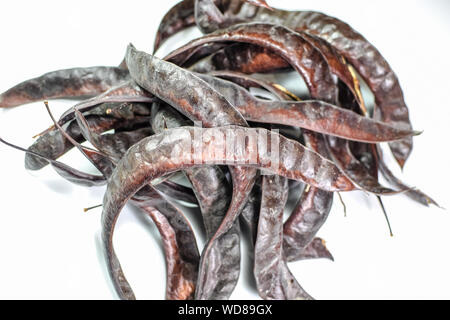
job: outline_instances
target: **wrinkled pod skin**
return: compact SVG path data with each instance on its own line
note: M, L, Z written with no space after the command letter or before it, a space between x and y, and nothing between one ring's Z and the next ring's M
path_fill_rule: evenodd
M328 66L321 54L308 42L296 33L280 25L273 25L261 23L250 23L230 27L225 30L219 30L213 33L194 40L174 51L165 57L166 60L176 63L183 62L187 54L201 45L219 42L237 42L255 44L271 50L278 54L288 62L303 77L308 88L312 96L322 97L326 101L334 101L337 97L338 92L334 89L335 85Z
M331 210L333 201L333 193L313 187L305 189L293 210L293 211L285 223L283 229L284 233L283 250L286 258L289 262L301 260L304 253L310 251L306 248L310 245L318 231L324 224ZM323 155L327 155L324 139L321 136L309 131L305 130L303 134L306 146ZM326 258L331 256L327 251L325 246L318 252L323 252Z
M293 180L299 180L320 188L330 191L350 191L354 189L353 184L329 161L318 154L305 148L300 144L264 129L255 129L232 126L205 129L190 127L167 130L157 135L142 140L130 148L114 170L113 174L109 180L103 203L102 224L102 235L104 250L108 258L108 271L120 296L126 296L131 290L114 252L112 241L114 227L121 210L127 201L139 190L148 183L162 175L199 166L227 163L244 164L260 169L264 169L273 174L280 175ZM274 168L264 147L270 139L279 139L279 166ZM234 154L219 151L220 145L211 142L211 137L226 137L238 148ZM256 140L251 139L245 144L242 135L249 136L257 136ZM191 153L192 147L196 150L202 151ZM198 142L198 133L202 138ZM257 163L252 163L253 156ZM194 147L190 144L195 140Z
M297 246L292 241L288 241L294 245L296 249L282 250L288 261L295 261L309 259L326 258L332 260L334 259L326 247L325 242L321 239L317 238L311 241L308 239L306 243L302 242ZM253 98L244 89L208 75L198 75L220 92L245 115L245 111L239 109L252 104L250 100ZM253 78L250 76L233 72L218 72L212 74L215 75L229 77L247 87L255 86L259 86L272 93L279 100L299 99L292 95L286 95L286 91L282 91L279 86L260 80ZM254 244L256 237L261 196L260 197L261 188L255 185L248 202L241 214L242 220L250 231ZM317 197L310 197L314 194L313 190L309 197L314 204L309 208L318 212L324 212L324 216L327 216L331 208L332 198L327 192L326 195L319 194ZM295 223L291 222L291 226L286 227L286 231L285 238L292 238L298 235L295 233L299 231L303 228L297 228ZM309 139L304 138L309 146L317 149L316 144L311 142L318 138L310 133L307 135L308 131L304 131ZM326 219L326 217L319 224L316 228L315 223L310 223L310 227L317 231ZM264 116L265 111L255 113ZM303 211L299 201L298 210ZM303 223L301 218L295 220L299 223ZM323 147L322 154L326 154L326 150ZM259 104L257 108L263 108ZM292 215L297 216L294 211ZM321 189L316 189L319 193Z
M81 102L77 104L62 114L58 122L61 125L75 118L75 110L85 113L95 108L99 105L107 103L151 103L155 101L154 96L144 90L133 81L130 80L113 87L108 90L96 96ZM128 70L124 71L128 73Z
M96 107L92 113L85 115L91 130L96 133L101 133L112 129L121 130L127 130L144 125L148 121L150 114L149 108L144 105L136 104L103 104ZM55 160L73 148L73 144L64 137L60 130L54 129L41 135L28 150L36 152L49 158ZM29 170L40 170L48 163L28 153L25 158L25 167ZM85 141L77 122L69 121L65 130L73 139L80 143ZM66 122L59 124L66 127Z
M184 56L187 52L207 43L213 43L223 40L257 44L277 52L291 64L304 78L310 92L311 98L322 100L330 103L337 104L338 100L339 87L332 79L331 73L325 60L316 49L299 35L286 28L279 25L272 25L260 23L251 23L233 26L225 30L219 30L211 34L195 40L176 50L167 56L166 59L175 61ZM369 175L363 165L351 157L346 150L341 150L337 148L333 148L330 140L330 146L329 151L333 158L338 161L341 169L347 171L348 176L366 191L382 195L399 193L381 185ZM344 141L333 137L333 142L337 142Z
M156 225L161 236L165 255L167 276L166 298L170 300L184 300L194 298L198 265L200 258L194 234L188 221L181 211L170 203L157 191L149 186L141 188L131 199L131 203L147 214ZM129 132L120 132L100 136L96 142L103 149L111 149L111 158L120 159L130 147L151 133L149 127ZM117 291L119 298L129 300L135 297L130 285L124 280L123 285ZM114 252L105 252L107 261L112 265L116 265L120 262ZM99 166L98 158L93 158L85 152L81 152L92 161L97 168L103 172ZM119 271L112 274L113 279L123 279L123 274ZM81 129L87 139L91 138L93 134L85 134L90 129L86 127ZM81 127L88 124L85 122L79 122ZM109 173L105 172L105 179L109 178ZM110 161L111 165L114 166L114 161ZM164 182L157 186L163 186Z
M193 121L201 121L203 126L210 127L235 124L247 127L247 123L238 111L220 94L212 88L205 82L190 72L178 67L171 63L160 60L153 56L138 51L131 45L127 49L126 60L128 68L133 79L141 86L182 113ZM233 226L244 206L256 179L256 170L252 168L245 168L238 166L230 168L233 186L231 203L221 224L204 249L200 265L198 286L196 292L196 299L207 299L218 292L219 286L223 289L219 292L222 298L226 298L231 294L237 282L237 278L227 279L226 289L223 288L222 279L210 276L209 270L214 266L218 268L227 268L226 264L222 265L216 263L218 242Z
M198 200L200 209L202 214L206 232L206 239L211 239L220 226L231 201L231 190L224 174L218 166L208 166L198 168L188 169L184 171L192 185L195 194ZM203 289L210 292L208 299L219 300L228 298L229 291L238 279L240 271L240 231L238 219L232 226L223 236L218 239L217 244L213 248L218 251L217 257L221 259L217 262L216 266L212 265L208 271L210 277L217 277L217 280L209 282L213 284L219 283L221 286ZM161 108L159 103L154 103L152 110L152 127L157 134L165 129L174 128L189 125L189 122L185 120L170 107L166 105ZM216 273L216 269L221 272Z
M254 273L259 294L263 299L288 300L313 299L303 289L289 270L283 252L283 216L284 208L287 202L289 188L288 185L288 179L279 176L265 175L262 179L262 194L261 207L259 216L258 229L255 245L255 260Z
M195 0L185 0L178 3L165 14L160 23L155 39L153 48L153 52L156 52L168 38L176 33L189 27L195 25L194 8Z
M0 108L8 108L17 106L28 103L52 99L77 98L97 95L115 86L128 80L129 76L128 72L115 67L92 67L88 68L79 68L59 70L48 73L36 78L25 81L13 87L0 95Z
M338 19L319 12L309 11L301 11L269 10L244 3L239 0L227 1L228 7L222 6L223 13L218 20L218 15L207 17L201 17L212 11L211 6L215 6L211 0L197 0L195 11L198 27L206 33L238 23L253 21L281 24L296 31L302 31L323 39L328 42L342 54L361 76L365 81L374 94L376 102L376 113L383 121L407 130L411 130L412 126L409 119L409 112L405 102L399 80L387 62L378 50L359 33L346 23ZM391 142L390 147L393 154L400 166L403 167L412 150L412 137L399 141Z
M232 103L248 121L267 123L273 123L304 128L312 131L340 137L349 140L374 143L398 140L417 133L406 130L400 130L380 122L368 118L325 102L319 101L273 101L263 100L255 97L242 87L224 80L208 75L198 74L199 77L207 82L218 91L226 97L228 101Z

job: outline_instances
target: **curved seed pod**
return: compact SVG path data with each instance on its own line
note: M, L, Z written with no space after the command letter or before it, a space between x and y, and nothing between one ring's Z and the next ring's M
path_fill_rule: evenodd
M195 238L192 228L184 214L152 188L148 186L143 188L131 198L131 203L146 212L156 225L162 238L165 255L167 272L167 278L166 299L171 300L180 300L193 299L196 285L198 264L200 257ZM105 136L101 136L97 143L101 144L103 149L111 149L111 153L115 150L116 154L112 157L120 159L132 145L149 135L150 128L144 128L142 133L136 132L122 132ZM186 195L177 197L177 195L172 193L178 189L174 188L169 190L171 196L176 196L178 200L182 200ZM170 181L166 181L155 186L158 190L162 187L167 187ZM120 298L133 298L132 292ZM112 149L111 145L118 146Z
M183 30L191 26L195 25L194 8L195 0L183 0L170 9L163 18L159 25L157 33L155 37L154 46L153 52L156 52L167 39L178 32Z
M213 71L224 70L237 71L248 74L259 73L267 73L282 72L287 70L291 67L287 61L267 49L259 46L243 43L236 43L238 44L233 44L205 58L198 61L190 67L190 70L201 73L208 73Z
M217 277L212 280L210 278L205 281L199 283L199 291L204 294L196 293L197 299L223 300L229 298L238 280L240 271L240 229L239 222L237 219L228 231L216 240L216 242L211 248L212 256L221 259L215 263L210 263L205 273L209 277ZM185 172L191 183L195 194L196 194L202 214L208 240L213 239L214 235L219 229L224 218L227 213L232 197L232 191L224 174L218 166L207 167L188 169Z
M242 73L230 71L213 71L207 74L217 78L222 78L230 81L248 90L253 87L263 89L271 93L276 96L280 100L291 100L292 93L291 93L285 88L278 84L273 83L265 80L257 79L253 77Z
M60 125L71 120L75 117L74 109L75 109L81 112L85 112L90 110L103 103L124 103L122 102L131 103L150 103L154 101L154 96L150 94L141 88L133 81L128 81L120 85L114 87L98 96L92 98L81 102L65 112L60 118L58 122Z
M91 130L96 133L101 133L112 129L119 130L128 130L141 127L148 122L149 116L136 116L133 114L134 118L130 117L119 117L119 113L114 115L115 111L111 111L111 115L107 115L107 110L114 110L122 107L120 105L108 105L105 113L98 111L92 114L86 116L86 120ZM68 140L64 136L58 129L52 129L38 138L29 148L30 151L34 151L51 159L55 160L73 148L73 144ZM39 170L46 166L47 162L35 157L31 154L25 155L25 167L29 170ZM80 143L85 140L80 130L78 123L74 121L70 121L65 131L76 141ZM98 108L104 108L101 104Z
M311 242L318 231L323 225L328 217L333 201L333 193L328 192L315 188L311 188L304 191L292 213L284 225L284 237L283 248L286 259L290 262L300 260L304 257L306 248Z
M302 219L295 219L303 213L302 201L300 200L293 213L290 218L291 223L285 224L286 232L284 236L285 239L283 245L287 245L287 250L283 250L288 261L296 261L310 259L326 258L332 260L332 256L325 246L325 242L321 239L313 239L305 248L304 244L309 242L310 238L305 242L297 243L291 239L296 236L296 231L300 230L292 220L296 220L299 224L303 223ZM223 72L218 71L210 74L221 76L230 77L246 86L260 86L271 92L280 99L290 100L294 99L299 101L299 98L280 86L250 77L250 76L238 73L225 71ZM252 235L253 243L256 241L257 230L258 226L258 211L261 205L261 188L256 184L250 196L248 201L241 214L241 219L246 225ZM321 208L314 208L318 211L322 209L324 219L316 221L320 226L310 225L316 232L324 223L331 206L333 195L332 193L321 193L316 191L320 189L314 189L307 200L322 205ZM321 154L327 154L323 139L306 130L304 136L307 144L317 152L321 145ZM233 102L232 98L228 97L229 101ZM314 199L313 194L319 199ZM313 231L309 235L315 235ZM328 202L329 206L323 205ZM295 244L291 247L289 243ZM220 91L219 86L215 87ZM292 247L296 247L295 251ZM298 181L291 181L299 183Z
M144 128L128 132L118 132L108 135L99 135L90 127L89 123L79 111L75 110L77 114L77 123L84 139L97 146L100 150L104 151L102 155L82 148L76 141L71 141L72 144L77 146L84 155L107 177L110 175L115 163L118 162L129 147L152 133L149 128ZM191 189L167 180L152 186L166 196L193 204L197 204L197 200ZM148 119L145 120L148 124Z
M78 185L90 187L94 186L98 186L105 185L106 181L103 176L99 176L85 173L71 167L65 164L55 160L46 157L36 152L24 149L8 142L0 138L0 142L13 148L32 155L37 158L40 158L50 164L61 177L68 181Z
M261 206L261 194L260 179L255 184L245 206L240 215L241 220L250 232L253 246L256 241L258 224L259 211Z
M347 24L335 18L330 17L320 13L306 12L300 20L301 22L296 27L318 36L329 42L354 66L356 70L366 82L375 96L376 106L380 111L382 120L390 124L406 129L410 130L412 126L409 119L409 112L404 100L403 93L398 79L387 62L376 48L372 45L360 34L355 31ZM403 167L412 150L412 138L408 138L401 141L391 142L389 145L398 163ZM323 30L326 25L328 30Z
M262 194L261 207L259 217L257 237L255 245L255 260L254 273L259 294L263 299L278 300L287 300L312 299L303 289L296 280L289 270L283 255L283 214L288 196L288 180L283 177L269 175L271 176L263 176L262 183Z
M372 176L366 167L353 156L349 147L348 141L338 138L329 136L327 139L327 146L334 162L349 178L356 185L363 190L378 195L390 195L397 194L405 190L396 191L381 185L376 178Z
M182 213L175 207L164 199L160 194L147 185L131 198L133 204L147 213L157 226L162 238L165 253L167 269L167 280L166 299L189 299L193 297L197 274L197 270L199 259L199 253L197 248L194 234L189 223ZM114 139L105 138L100 138L97 142L102 145L102 149L111 149L109 144L114 143L120 147L115 149L116 154L112 158L121 158L128 148L143 138L137 134L133 134L122 132L109 135ZM126 280L118 296L123 299L135 299L134 294ZM100 170L103 162L97 162L104 159L94 158L83 149L82 153L96 165ZM117 257L113 254L110 258L113 264L118 263ZM111 173L102 171L106 179ZM149 130L148 128L144 128L144 134L147 135ZM166 181L157 186L163 186L168 182ZM121 274L115 274L116 277L120 278ZM122 143L118 142L122 139Z
M424 205L428 207L431 204L439 207L438 203L430 197L418 189L409 187L399 179L390 171L388 167L384 161L382 155L381 150L378 146L379 161L378 162L380 171L385 179L392 185L396 188L404 190L406 189L410 189L404 193L404 194L413 200Z
M103 92L129 79L128 72L116 67L92 67L88 68L79 68L59 70L47 73L37 78L31 79L21 83L10 89L0 95L0 108L7 108L38 101L62 98L73 98L78 97L93 96Z
M58 129L54 129L39 137L28 149L30 151L35 152L48 158L55 160L74 147L61 133ZM28 170L39 170L48 165L48 161L41 157L37 157L30 153L25 154L25 168ZM71 122L67 128L67 132L77 141L81 142L82 136L80 132L74 132L73 128L74 126L78 127L77 123Z
M102 219L102 236L104 248L108 259L108 269L117 291L120 296L126 297L130 289L114 253L112 242L114 227L121 210L127 201L139 190L144 186L160 176L193 167L223 163L245 164L261 169L266 169L269 173L284 176L293 180L300 180L317 187L330 191L349 191L354 189L353 185L339 170L333 163L314 152L305 148L299 143L263 129L255 129L232 126L205 129L190 127L166 130L159 134L142 140L130 148L118 164L108 182L108 187L104 197ZM274 167L265 147L270 140L279 140L279 165ZM236 147L235 152L231 154L223 149L221 144L211 143L211 137L227 137L227 142ZM256 140L250 139L245 143L245 136L255 136ZM213 241L210 247L214 252L217 247ZM225 232L219 229L214 236L225 233L229 228ZM192 150L202 150L193 153ZM271 150L272 155L276 149ZM200 133L202 138L198 139Z
M206 75L198 74L198 76L207 82L218 91L222 94L239 110L246 120L255 122L272 123L295 126L330 135L337 136L350 140L369 142L373 143L397 140L418 133L406 130L406 131L399 130L383 123L375 121L352 112L321 101L298 101L294 102L280 101L269 101L256 98L243 88L227 81L219 79Z
M325 191L315 187L310 187L304 190L299 200L288 219L285 223L283 229L284 234L283 249L287 261L296 261L302 259L307 252L307 247L313 240L317 232L323 225L328 217L333 201L333 193ZM323 156L328 156L324 138L320 135L314 133L304 129L303 136L306 146L317 152Z
M149 108L146 104L110 103L106 103L97 106L88 113L85 113L87 122L92 131L96 133L101 133L112 129L119 130L130 130L141 127L148 122L150 114ZM60 157L72 148L73 144L64 136L62 132L53 127L54 129L48 130L37 139L29 149L54 160ZM85 141L77 122L71 121L67 117L64 121L57 122L62 127L67 125L66 133L78 143ZM31 154L27 154L25 158L25 167L30 170L38 170L47 165L47 162L41 160L35 157Z
M226 213L231 199L231 192L225 176L221 169L217 166L206 167L189 169L184 171L192 185L195 194L198 200L201 211L206 232L207 239L212 238L214 234L221 224L223 217ZM168 108L160 108L159 104L155 103L152 109L152 127L155 133L159 133L166 129L170 129L189 125L190 123L182 118L180 114L175 111ZM239 229L237 226L229 230L229 233L236 233ZM239 242L236 244L239 246Z
M165 59L175 63L181 61L194 50L205 43L225 42L240 42L258 45L271 50L283 58L302 75L307 85L312 96L320 97L326 101L335 101L338 93L332 78L327 64L320 53L308 42L298 34L280 25L273 25L261 23L249 23L230 27L224 30L219 30L211 34L192 41L168 55Z
M172 64L158 59L150 55L138 51L130 45L127 51L126 59L132 78L140 85L162 100L173 106L192 120L200 120L206 127L234 124L247 126L246 122L239 113L224 97L195 75ZM212 295L216 294L216 289L220 289L221 297L225 298L230 295L236 284L238 278L234 275L228 276L228 266L221 261L216 261L217 253L221 241L230 241L229 246L234 246L235 241L240 240L234 236L229 240L225 240L228 230L233 226L247 199L255 180L256 169L237 167L230 168L233 184L233 189L231 202L227 212L220 226L205 248L202 257L200 265L198 286L196 292L196 299L206 299ZM208 277L209 270L214 269L218 270L217 277ZM167 88L173 88L169 93ZM224 288L223 282L227 283Z
M154 222L158 229L162 239L165 255L167 271L167 278L166 299L171 300L182 300L193 299L195 290L197 275L197 270L200 257L192 229L188 221L182 212L168 202L156 192L147 187L138 192L132 199L131 203L146 212ZM132 294L128 294L121 298L133 298ZM117 258L113 257L117 262Z
M227 47L212 55L199 61L190 68L193 72L208 73L218 70L231 70L249 74L256 73L271 73L284 71L290 67L287 61L268 49L259 46L239 43ZM330 67L330 71L346 84L358 99L361 104L362 101L362 95L359 87L359 83L353 81L353 76L343 57L328 43L322 39L304 32L299 32L300 36L313 45L322 55Z
M277 9L271 10L255 7L249 4L233 5L236 0L231 2L228 8L233 10L224 10L221 21L216 21L215 25L210 23L207 31L211 32L218 28L222 28L238 22L257 21L284 25L290 28L317 36L327 41L343 55L362 77L374 94L377 108L383 121L406 130L411 130L412 126L409 119L409 112L405 102L399 80L388 63L377 49L359 33L346 23L338 19L319 12L307 11L286 11ZM412 150L412 137L389 143L394 156L402 168ZM206 17L201 21L209 21ZM205 15L209 12L204 10ZM223 20L225 16L227 21Z

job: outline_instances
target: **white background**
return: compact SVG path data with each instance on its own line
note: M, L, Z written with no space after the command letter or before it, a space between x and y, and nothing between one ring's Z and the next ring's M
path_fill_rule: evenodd
M0 196L0 298L87 299L111 299L115 297L107 276L98 242L101 209L84 214L82 208L101 203L104 188L83 188L68 184L48 169L33 173L25 171L23 164L24 154L1 145L0 150ZM390 239L384 219L375 199L359 192L344 195L349 214L345 218L340 203L336 200L330 218L320 232L336 261L307 261L290 264L291 269L305 289L317 299L450 299L450 217L448 211L435 208L427 209L403 196L384 198L395 236ZM324 11L349 23L369 39L383 54L400 78L415 129L425 132L415 139L414 153L405 168L403 179L431 194L443 207L449 207L449 127L450 111L449 98L450 0L352 1L319 0L285 1L268 2L286 8ZM49 71L77 66L116 65L121 61L128 43L133 42L137 48L150 52L157 27L162 15L178 1L1 1L0 92L22 81ZM165 284L164 258L155 228L132 209L125 209L119 221L114 241L125 272L139 299L163 299ZM0 110L0 136L27 148L33 141L31 137L51 124L42 104L36 103L9 110ZM247 248L243 247L244 264L241 279L231 299L259 299L249 279ZM89 166L83 157L73 154L62 159L81 168ZM50 104L57 115L71 106L72 102L56 101ZM172 40L172 44L188 41L185 35ZM190 38L199 34L191 31Z

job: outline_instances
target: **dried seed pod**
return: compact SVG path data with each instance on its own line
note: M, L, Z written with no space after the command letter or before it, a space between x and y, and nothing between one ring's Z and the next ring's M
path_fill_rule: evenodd
M255 246L255 263L254 272L259 294L263 299L288 300L312 299L297 282L289 270L283 254L283 213L288 197L288 180L282 176L263 176L262 183L262 193L261 208L259 216L258 231Z
M192 120L200 120L206 127L235 124L247 126L246 122L239 113L224 97L195 75L170 63L160 60L153 56L137 51L131 44L127 51L126 59L132 78L144 88L159 98L177 109ZM214 295L216 291L220 289L221 297L229 296L237 282L237 277L235 273L227 272L228 266L218 264L215 260L219 244L233 226L248 197L255 180L256 169L237 167L230 168L233 184L233 189L231 202L227 212L220 226L204 250L200 264L198 287L196 291L196 299L207 299L210 295ZM209 277L206 273L210 268L220 268L224 268L223 272L219 272L216 278ZM219 287L223 281L228 283L226 289ZM167 88L174 88L168 92ZM231 238L231 242L236 241Z
M167 39L171 36L178 32L191 26L195 25L194 10L195 0L183 0L170 9L162 19L158 28L154 43L153 52L156 52Z
M200 46L218 42L240 42L258 45L271 50L289 62L291 66L301 74L305 81L312 97L319 97L325 101L336 101L338 92L330 73L329 67L320 53L308 42L298 34L280 25L273 25L261 23L249 23L230 27L224 30L219 30L213 33L194 40L169 54L165 59L177 64L185 61L186 57L188 56Z
M96 97L81 102L62 114L58 122L60 124L67 122L75 117L75 110L82 112L88 111L103 103L151 103L155 100L153 95L150 94L141 88L133 81L128 81L124 83L114 87Z
M309 187L304 191L293 210L290 216L284 225L283 230L284 234L283 249L287 261L293 261L300 260L307 251L307 247L313 240L318 231L323 225L328 217L333 201L333 193L325 191L315 187ZM326 147L324 138L322 136L306 130L302 132L307 146L322 155L327 156L328 154Z
M319 12L309 11L289 11L276 9L270 10L244 3L239 4L240 0L229 1L227 7L223 7L220 15L207 15L214 10L215 3L210 0L197 0L196 14L197 24L203 32L211 32L221 28L227 27L233 24L251 21L281 24L297 31L302 31L321 38L327 41L341 53L363 78L374 94L376 102L377 112L383 121L406 130L411 130L412 126L409 119L409 112L404 99L402 90L397 77L385 59L377 49L359 33L346 23L338 19ZM391 142L390 147L398 163L402 167L412 151L412 137L399 141Z
M352 112L321 101L297 101L293 102L283 101L269 101L256 98L243 88L224 80L219 79L206 75L199 74L198 76L207 82L226 97L241 113L246 120L255 122L272 123L301 127L317 132L340 137L351 140L375 143L398 140L411 135L418 134L417 132L400 130L380 122L375 121Z
M290 179L300 180L317 187L331 191L349 191L354 189L353 184L330 162L316 153L306 149L298 143L263 129L253 129L241 127L230 126L228 127L204 129L189 127L167 130L157 135L142 140L130 148L115 169L113 174L108 181L108 187L104 198L102 220L103 231L102 236L104 248L108 258L108 269L116 289L121 296L126 297L130 293L130 288L124 276L119 263L116 258L112 244L112 239L115 223L121 210L129 198L144 186L159 176L182 170L207 164L229 163L242 164L247 164ZM279 166L274 169L263 146L275 139L279 139ZM232 154L216 149L221 147L207 137L227 136L237 148L236 153ZM201 151L192 153L192 142L198 133L202 135L202 141L196 141L196 145ZM255 136L257 140L244 143L244 136ZM216 242L210 241L211 251L215 253ZM219 239L229 228L224 231L220 230L215 233L220 234ZM214 263L203 270L210 270ZM256 163L252 164L251 159L257 159ZM176 157L171 153L176 150ZM223 229L224 221L221 226Z
M81 68L67 69L50 72L39 77L25 81L8 90L0 95L0 108L7 108L38 101L62 98L70 98L92 96L99 94L130 79L127 71L114 67L92 67L90 68Z

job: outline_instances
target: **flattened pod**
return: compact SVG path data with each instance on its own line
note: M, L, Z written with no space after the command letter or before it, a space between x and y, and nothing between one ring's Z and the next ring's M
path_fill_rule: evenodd
M333 193L325 191L315 187L310 187L304 191L290 216L285 223L283 229L284 234L283 249L287 261L294 261L301 260L308 251L307 246L310 245L318 231L323 225L328 217L333 201ZM328 155L324 139L322 136L304 129L303 134L306 146L322 155ZM327 248L320 250L326 252Z
M10 89L0 95L0 108L7 108L17 106L28 103L52 99L69 98L92 96L99 94L130 79L127 71L116 67L91 67L89 68L79 68L60 70L47 73L37 78L31 79L21 83Z
M150 94L141 88L133 81L129 81L114 87L103 93L97 96L79 103L72 108L63 113L58 121L59 124L62 125L75 117L75 110L82 112L88 111L103 103L120 103L124 102L131 103L150 103L155 100L154 96Z
M197 275L197 271L199 260L199 253L197 248L194 234L188 221L181 212L164 198L157 191L147 186L137 192L131 199L133 204L142 210L153 220L157 227L162 238L165 255L167 271L167 279L166 298L172 300L189 299L193 298ZM133 132L121 132L100 136L97 143L100 144L102 149L110 149L113 159L121 158L129 147L143 138L148 135L151 130L147 127ZM121 282L121 288L117 291L120 299L135 299L134 294L130 286L119 271L118 273L112 273L116 283ZM106 253L107 259L112 265L119 264L118 260L116 256L113 252ZM90 155L85 153L88 158L93 161L94 165L102 166L95 158L91 159ZM159 188L166 185L168 180L156 186ZM105 174L105 179L110 176L106 171ZM176 198L182 200L182 196ZM111 145L117 146L113 149Z
M397 188L404 190L409 189L409 190L405 192L405 195L417 202L422 204L427 207L431 204L439 207L438 203L430 197L418 189L414 188L411 188L404 183L399 179L391 172L386 164L383 159L382 153L380 148L378 146L377 150L379 157L378 162L380 171L385 179L392 185Z
M210 166L185 170L185 173L191 183L195 194L199 202L207 237L208 240L212 237L218 228L228 208L231 197L231 191L225 176L221 169L217 166ZM166 129L170 129L189 125L189 122L185 120L169 106L165 105L164 108L160 108L159 103L154 103L152 110L152 127L157 134Z
M194 74L171 63L163 61L155 57L136 50L133 46L129 45L126 56L126 61L132 77L137 83L164 101L177 109L192 120L202 121L203 126L207 127L229 125L235 125L249 126L241 115L223 96ZM206 299L217 292L211 288L221 289L221 298L230 295L237 282L237 277L227 278L227 266L216 262L217 252L216 246L233 226L246 201L255 181L256 169L236 166L230 169L233 184L232 199L227 212L220 226L208 243L203 252L200 265L198 287L196 291L196 299ZM216 278L208 277L208 273L211 268L223 268L223 272L218 272ZM221 282L227 282L226 291L221 286Z
M165 255L167 272L167 278L166 299L171 300L182 300L193 299L196 285L198 264L200 257L192 229L188 221L181 211L168 202L156 192L148 187L142 189L133 197L131 202L149 215L156 225L162 238Z
M406 130L411 130L412 126L409 119L409 112L405 102L399 80L388 63L377 49L359 33L346 23L338 19L319 12L309 11L286 11L277 9L271 10L255 7L249 4L238 5L239 0L231 0L227 8L225 8L220 20L211 15L209 19L203 16L202 21L209 21L208 28L201 31L210 32L239 22L257 21L284 25L289 28L299 31L303 31L321 38L327 41L341 53L364 79L374 94L377 108L383 121ZM399 141L391 142L390 147L398 163L403 167L412 150L412 137ZM209 5L215 5L209 0L197 0L201 2L209 3ZM213 9L203 10L205 14Z
M301 144L265 130L229 126L230 127L204 129L189 127L167 130L162 133L142 140L130 148L118 164L109 180L103 203L102 224L102 237L105 251L108 256L108 269L117 291L125 297L129 293L130 289L119 263L115 257L112 241L114 227L121 210L127 201L141 188L159 176L193 167L222 163L246 164L257 168L264 169L273 174L281 175L294 180L301 180L309 184L331 191L349 191L354 189L353 185L339 170L334 164L314 152L304 148ZM268 142L279 139L279 166L272 167L273 163L264 148ZM230 142L237 148L235 153L231 154L219 149L223 146L211 142L210 137L227 136ZM257 136L256 142L249 138L248 144L243 143L244 136ZM252 159L257 159L257 163L252 163ZM201 151L192 153L192 149ZM199 142L198 135L202 137Z
M390 195L397 194L402 191L396 191L383 186L378 182L377 178L373 177L367 168L353 156L349 147L348 141L338 138L329 136L327 139L327 146L334 161L356 186L363 190L378 195Z
M199 77L207 82L218 91L222 94L239 110L246 120L255 122L270 123L301 127L312 131L340 137L350 140L376 143L396 140L419 133L407 130L400 130L380 122L359 115L351 111L343 109L328 103L320 101L269 101L256 98L245 89L228 81L216 78L208 75L198 74Z
M199 47L207 43L225 42L240 42L258 45L271 50L283 58L302 75L312 96L321 98L326 101L335 101L338 94L328 66L321 54L308 42L298 34L280 25L274 25L262 23L247 23L249 24L236 25L224 30L219 30L213 33L192 41L168 55L165 59L176 64L185 61L186 56L188 56ZM320 78L320 82L315 80Z
M205 167L188 169L184 171L191 183L195 194L198 200L204 223L206 232L206 236L208 240L212 238L218 229L226 213L231 200L231 189L222 170L217 166L207 166ZM216 270L218 278L216 281L209 281L213 286L206 289L200 287L200 290L208 292L208 298L216 300L225 299L228 297L230 288L234 288L234 283L238 280L240 269L240 229L237 219L233 226L220 238L215 243L212 250L217 252L216 258L222 260L216 265L220 266L220 270ZM152 127L156 133L162 132L163 130L187 125L189 121L184 121L179 114L168 108L162 108L158 110L159 106L156 102L152 109ZM212 274L216 273L215 270L208 269L208 273ZM202 282L199 286L203 286ZM218 282L220 286L216 286Z
M52 165L56 172L63 178L68 181L78 185L91 187L92 186L96 186L105 185L106 181L103 176L99 176L86 173L80 171L69 166L65 164L49 158L32 151L24 149L8 142L0 138L0 142L13 148L20 151L31 154L35 157L41 159Z
M255 246L255 260L254 273L259 294L263 299L286 300L312 299L303 289L296 280L289 270L283 254L283 214L288 196L288 180L283 177L269 175L271 176L263 176L262 185L262 197L257 236Z
M259 73L271 73L289 70L290 66L288 62L279 56L267 49L260 46L242 43L238 43L226 47L223 49L197 62L190 67L190 70L201 73L206 73L219 70L226 70L237 71L248 74Z
M91 113L86 115L86 120L92 132L97 133L101 133L112 129L119 130L128 130L133 128L142 126L148 122L149 110L144 105L126 104L126 111L123 111L123 104L102 104L94 108ZM57 129L51 129L41 135L29 148L30 151L34 151L51 159L55 160L73 148L73 144L65 138L63 134ZM64 122L59 122L59 126L65 126L68 120L68 125L66 131L74 140L80 143L85 140L80 129L77 122L73 121L66 117ZM40 170L48 163L28 153L25 158L25 167L29 170Z
M163 18L159 25L157 33L155 37L154 46L153 52L156 52L167 39L178 32L183 30L191 26L195 25L194 10L195 0L183 0L170 9Z

